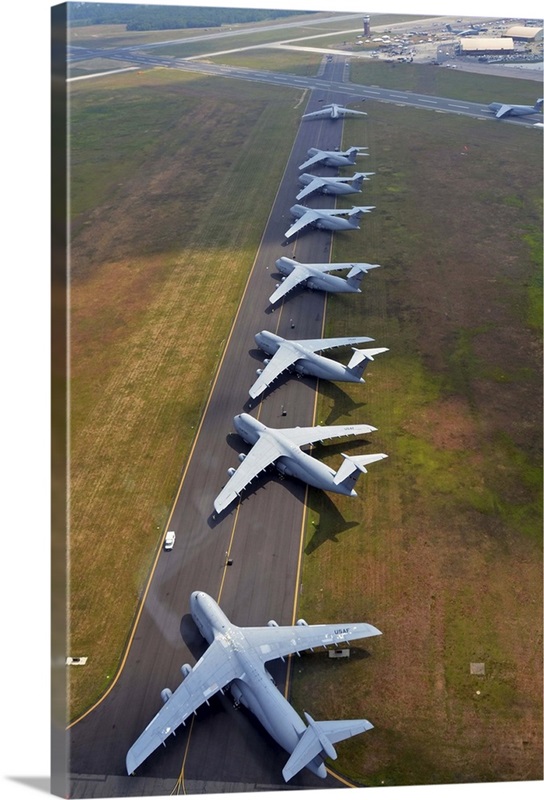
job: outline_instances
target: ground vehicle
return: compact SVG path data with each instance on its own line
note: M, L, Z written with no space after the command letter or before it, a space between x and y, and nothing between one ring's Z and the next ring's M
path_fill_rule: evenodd
M174 531L168 531L165 537L164 544L164 549L167 550L172 550L175 542L176 535Z

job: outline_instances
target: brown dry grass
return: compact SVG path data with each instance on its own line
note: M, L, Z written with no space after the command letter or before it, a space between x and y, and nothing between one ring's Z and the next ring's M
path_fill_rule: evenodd
M74 218L71 257L70 349L71 432L70 463L70 652L90 656L85 670L71 672L70 713L75 716L95 700L114 675L151 562L159 542L199 418L293 140L297 114L293 110L299 94L224 81L204 80L162 72L104 78L73 93L72 177ZM257 166L270 144L266 181L264 186Z

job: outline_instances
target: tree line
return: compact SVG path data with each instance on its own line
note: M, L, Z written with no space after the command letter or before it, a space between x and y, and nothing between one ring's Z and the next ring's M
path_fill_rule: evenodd
M265 9L186 7L164 6L89 3L68 3L68 23L70 27L107 24L124 24L127 31L161 30L172 29L218 27L225 25L253 22L313 12Z

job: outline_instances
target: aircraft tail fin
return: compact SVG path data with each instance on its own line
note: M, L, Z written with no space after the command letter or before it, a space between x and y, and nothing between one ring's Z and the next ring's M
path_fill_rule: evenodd
M539 98L541 99L537 99L534 106L534 109L539 112L542 111L542 105L544 101L544 98Z
M360 267L354 267L349 273L346 280L349 285L355 289L358 289L360 285L363 276L366 272L366 270Z
M352 182L352 187L355 189L360 190L362 186L363 181L368 180L368 176L375 174L373 173L361 173L357 172L353 177Z
M347 367L355 376L361 379L364 372L370 362L373 361L375 356L383 352L388 351L388 348L383 347L379 348L360 349L354 348L353 347L354 353Z
M282 771L285 780L288 781L304 767L308 766L313 772L321 777L326 777L326 773L323 763L325 756L336 760L337 754L333 744L372 729L373 725L367 720L346 720L317 722L305 711L305 715L308 725Z
M376 265L366 264L362 265L358 265L354 265L348 274L346 278L347 283L352 287L356 289L359 288L360 283L362 279L363 275L367 273L369 269L378 268L381 265Z
M353 223L358 222L360 218L363 213L368 213L376 207L372 206L366 206L362 207L361 206L357 207L353 207L351 212L348 215L348 220Z
M333 480L334 484L341 486L349 492L354 489L355 484L360 474L367 472L366 466L374 462L387 458L386 454L381 453L366 455L352 456L342 453L344 461L336 473Z
M352 188L356 190L361 190L362 184L366 177L365 173L356 173L353 177L351 184Z

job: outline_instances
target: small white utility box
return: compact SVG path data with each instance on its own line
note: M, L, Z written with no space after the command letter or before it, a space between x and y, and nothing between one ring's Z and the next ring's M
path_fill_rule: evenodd
M350 656L350 649L348 648L329 650L329 658L345 658Z

